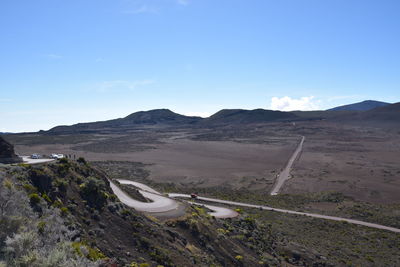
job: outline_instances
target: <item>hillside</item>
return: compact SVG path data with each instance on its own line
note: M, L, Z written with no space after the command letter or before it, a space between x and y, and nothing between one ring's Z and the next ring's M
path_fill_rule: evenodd
M108 132L114 132L125 131L129 129L141 127L168 126L207 126L211 126L227 124L239 124L262 123L274 121L278 121L296 119L296 115L289 112L274 111L261 109L249 110L235 109L229 110L227 109L219 111L210 117L205 119L198 117L191 117L175 113L167 109L155 109L157 110L142 111L131 114L123 118L87 123L80 123L69 126L58 126L51 129L46 133L53 134L91 133Z
M340 116L346 116L356 114L359 112L357 111L337 110L322 110L318 111L292 111L291 113L295 114L295 115L304 120L321 120L334 118Z
M217 219L207 214L207 209L197 206L191 206L182 201L185 214L166 217L161 215L141 213L122 204L113 193L109 185L109 178L128 177L129 173L116 169L117 176L94 167L82 157L75 161L64 159L49 164L32 166L22 164L11 166L0 166L0 201L3 205L0 214L0 266L132 266L136 267L155 266L208 266L332 266L351 265L369 266L398 264L397 249L398 237L391 233L347 224L253 209L238 210L241 216L230 219ZM289 196L290 201L297 204L323 202L334 203L343 202L341 195L329 193L310 197L307 203L303 196ZM226 194L227 199L234 197L248 201L265 201L266 196L243 191L231 191L220 188L214 188L218 194ZM144 201L135 189L126 192L138 200ZM283 195L274 201L288 206L287 196ZM143 176L139 170L135 170L134 175ZM391 216L392 223L397 224L398 220Z
M191 117L182 115L175 113L168 109L155 109L155 110L135 112L123 118L115 119L111 120L94 122L84 123L79 123L74 125L68 126L58 126L53 128L48 131L50 133L89 133L93 132L104 131L121 130L134 127L146 126L163 125L181 125L192 124L197 122L202 119L199 117Z
M366 111L371 110L378 107L383 107L391 104L389 103L378 101L371 100L367 100L365 101L359 102L357 103L340 106L333 108L327 110L330 111Z
M279 265L284 258L275 254L275 250L278 246L276 237L270 233L270 227L245 218L226 221L210 217L203 208L186 206L187 214L178 218L163 220L138 212L123 205L112 192L106 175L91 166L82 158L75 162L63 159L56 163L33 167L25 165L4 167L0 168L0 181L4 186L0 188L0 203L13 202L2 210L0 224L0 267L4 260L7 266L95 266L102 264L107 266L246 266L270 264ZM40 240L39 244L22 238L27 235L31 235ZM18 241L23 243L16 254L11 252L19 245ZM63 232L48 239L46 237L59 230ZM70 261L70 265L65 265L66 260ZM44 265L49 261L54 265ZM36 256L29 259L33 252ZM14 226L8 226L13 221ZM12 234L18 234L14 239ZM234 238L240 235L244 238ZM43 251L42 246L48 249Z
M1 137L0 138L0 163L14 163L21 162L21 159L16 155L14 151L14 147L8 142Z
M262 123L274 121L280 121L285 120L296 119L297 116L289 112L274 111L270 110L258 109L253 110L233 109L224 109L205 119L200 123L205 124L241 124L258 123Z
M332 119L332 121L343 123L352 123L357 125L361 125L377 127L394 128L400 128L400 101L399 103L391 104L383 107L379 107L368 111L360 112L350 115L344 115L338 116Z
M369 111L363 113L359 115L360 118L364 120L376 121L385 122L393 122L400 123L400 102L382 107L379 107Z

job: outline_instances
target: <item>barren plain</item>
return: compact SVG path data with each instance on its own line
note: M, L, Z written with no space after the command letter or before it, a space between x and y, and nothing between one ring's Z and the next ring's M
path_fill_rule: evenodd
M174 184L182 188L214 188L221 187L236 190L242 189L269 192L277 176L287 162L303 135L307 138L299 158L295 163L291 172L291 179L286 182L282 188L282 194L299 194L332 191L341 193L356 200L378 203L400 203L400 136L398 131L338 124L322 121L305 121L294 123L275 123L228 127L204 128L144 128L116 133L61 135L35 134L22 134L5 136L8 140L15 144L16 152L21 155L61 153L85 158L91 161L137 162L143 163L149 174L147 179L154 183Z

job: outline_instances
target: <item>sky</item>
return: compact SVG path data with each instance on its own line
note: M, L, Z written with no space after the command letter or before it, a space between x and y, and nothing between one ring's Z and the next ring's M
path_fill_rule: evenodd
M293 110L307 110L324 109L369 99L400 103L400 1L394 0L135 0L0 0L0 132L16 132L46 130L54 126L118 118L137 111L161 108L168 108L178 113L206 117L221 109L227 108Z

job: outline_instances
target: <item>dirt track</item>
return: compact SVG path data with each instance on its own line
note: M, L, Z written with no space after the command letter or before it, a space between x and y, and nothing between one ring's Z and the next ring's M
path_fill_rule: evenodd
M298 157L302 150L304 141L305 141L305 137L303 135L298 146L289 160L286 166L282 172L280 173L270 194L273 195L277 195L281 189L281 188L284 184L286 180L290 179L290 172L292 168L293 164Z

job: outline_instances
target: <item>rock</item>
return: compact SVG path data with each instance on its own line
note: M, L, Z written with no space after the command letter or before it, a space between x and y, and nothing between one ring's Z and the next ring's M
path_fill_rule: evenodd
M1 137L0 138L0 163L3 163L8 164L22 162L22 159L17 156L14 151L14 147L8 142Z

